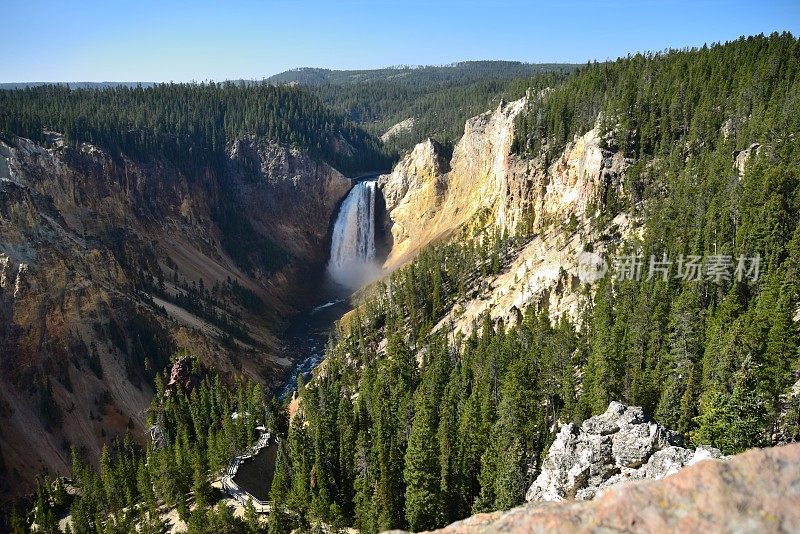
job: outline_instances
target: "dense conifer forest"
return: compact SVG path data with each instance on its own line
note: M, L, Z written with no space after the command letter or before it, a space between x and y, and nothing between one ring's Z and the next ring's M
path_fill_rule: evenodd
M403 67L362 71L333 71L321 69L300 69L273 76L268 80L277 83L299 83L317 94L326 104L345 113L348 118L376 136L380 136L394 125L411 117L415 121L409 129L398 132L386 141L387 148L395 152L403 153L427 137L432 137L446 146L451 146L462 136L465 120L498 105L501 99L512 100L523 96L530 87L550 87L558 84L577 65L565 64L532 64L504 61L469 61L441 67Z
M454 84L462 84L489 79L508 79L528 77L538 73L554 71L567 72L576 66L565 63L526 63L515 61L487 61L466 61L440 66L407 66L403 65L380 69L358 70L335 70L316 68L300 68L283 72L270 77L267 81L278 84L297 83L307 86L335 85L340 86L369 84L375 82L390 82L394 84L409 87L442 87Z
M48 141L47 131L62 133L68 143L90 142L117 154L146 159L157 157L168 158L188 173L197 172L201 166L219 165L227 143L243 136L254 135L303 149L346 174L383 169L391 165L379 142L340 114L329 109L315 96L300 88L285 86L278 87L265 83L209 83L205 84L160 84L148 87L123 86L103 89L73 89L60 85L48 85L22 89L0 91L0 131L44 142Z
M584 290L589 303L576 325L564 318L551 323L546 309L528 308L516 325L495 324L486 316L468 336L457 335L439 321L484 277L503 271L505 258L544 229L525 228L510 236L478 223L450 241L429 247L417 259L368 291L362 304L330 341L326 359L308 385L299 384L299 408L289 424L287 412L255 385L228 386L208 375L191 391L166 396L161 383L150 416L162 420L169 446L144 452L126 442L104 453L99 475L84 466L76 450L72 479L83 490L80 498L67 498L61 482L43 484L34 507L36 523L52 530L52 509L71 505L75 532L124 532L134 517L146 518L144 532L158 532L157 504L175 505L194 532L304 531L352 526L368 533L392 528L431 529L477 512L509 508L521 503L560 422L579 421L603 411L612 399L638 405L664 425L681 431L693 443L714 445L729 455L753 447L800 438L800 406L785 395L800 376L797 323L800 277L800 41L788 34L773 34L697 49L632 56L608 63L590 64L566 76L554 75L538 90L517 125L515 148L520 156L547 161L573 137L599 125L608 150L621 151L631 160L621 192L597 199L593 223L616 256L671 258L695 256L727 258L734 268L738 257L760 258L758 276L716 276L707 270L688 280L672 263L665 277L636 280L609 276ZM250 509L241 521L223 507L212 508L207 476L254 438L254 428L268 419L268 427L286 433L288 448L280 452L270 496L273 508L268 525L258 523ZM617 244L604 232L615 215L624 211L643 223L642 233ZM31 135L59 113L33 111L34 91L23 116ZM741 174L734 166L734 155L757 142L758 153ZM68 134L117 138L111 121ZM243 131L244 118L217 133ZM191 513L187 498L206 505ZM109 91L133 97L143 89ZM67 99L73 94L57 88L45 88ZM252 415L233 420L233 411ZM25 528L16 513L11 523ZM207 91L246 91L235 87ZM177 120L181 133L191 128Z

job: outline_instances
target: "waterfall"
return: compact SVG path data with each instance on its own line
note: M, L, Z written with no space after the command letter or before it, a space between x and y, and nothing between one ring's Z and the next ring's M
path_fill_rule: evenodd
M376 253L375 244L375 207L376 181L361 181L354 186L342 204L333 227L330 258L327 269L329 274L334 281L348 288L356 288L368 281L378 270L375 260Z

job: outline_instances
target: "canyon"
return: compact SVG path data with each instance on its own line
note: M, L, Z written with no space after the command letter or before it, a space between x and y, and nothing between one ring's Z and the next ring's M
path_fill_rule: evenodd
M227 377L247 375L276 388L294 362L286 356L280 336L288 317L314 303L318 284L315 279L325 266L329 224L352 184L344 175L300 150L247 136L228 143L224 165L189 177L166 158L144 161L113 155L85 142L76 148L63 143L59 134L51 133L49 148L22 138L4 137L0 147L0 406L0 457L5 468L0 493L16 498L32 490L33 475L42 471L68 473L70 443L97 460L101 444L130 431L142 441L154 373L165 366L174 350L189 349Z
M70 147L52 132L48 148L18 137L0 143L3 231L0 284L3 322L3 379L0 446L6 470L4 493L18 495L31 488L26 472L67 472L70 442L96 458L102 442L131 430L142 440L153 370L163 367L174 350L187 348L225 375L246 374L276 388L297 362L288 357L280 335L289 317L317 302L326 266L333 279L351 289L406 264L428 244L444 241L463 231L472 236L491 227L513 233L526 224L541 230L509 258L502 274L479 285L471 299L452 308L439 325L454 323L465 334L487 309L494 319L511 322L525 306L547 299L554 319L564 312L575 319L581 304L576 259L586 243L598 241L598 234L590 228L588 207L609 187L617 187L626 163L616 152L600 148L596 129L576 138L550 166L513 155L514 122L528 101L523 97L466 121L464 134L449 156L438 142L426 139L377 180L353 183L331 167L298 150L248 136L227 143L224 166L190 178L165 159L144 163L124 156L114 157L93 144ZM618 234L627 232L630 222L624 216L613 222ZM580 223L567 231L563 214L574 214ZM52 420L42 420L41 407L53 411ZM298 349L319 353L318 346Z
M155 369L163 369L174 351L187 350L228 379L248 375L288 399L297 384L287 374L308 376L321 359L334 320L350 308L346 298L354 291L356 308L370 291L362 286L408 265L427 247L452 241L479 243L493 234L520 237L500 258L499 272L474 278L431 329L461 337L475 333L484 315L498 328L518 324L527 308L545 312L553 325L562 317L579 326L595 289L586 271L586 257L604 259L613 248L642 235L644 223L640 204L605 218L604 203L610 195L623 195L632 160L616 144L614 131L604 131L599 114L593 127L572 137L555 155L522 156L512 149L518 119L530 106L531 94L469 119L452 151L431 138L420 142L385 174L355 181L304 151L247 135L227 143L224 165L190 178L167 159L144 162L109 154L95 145L68 146L53 132L47 147L22 138L4 138L0 146L0 316L3 320L0 396L0 452L5 470L3 496L18 497L32 488L31 471L67 473L71 443L96 460L102 443L130 432L142 442ZM715 448L684 449L676 435L644 417L642 410L614 402L603 415L587 419L579 426L550 420L555 439L528 491L528 501L594 499L590 504L534 504L504 513L480 515L448 528L448 532L573 528L591 530L611 516L608 525L662 528L706 524L693 507L685 518L671 513L642 517L625 515L620 509L664 498L671 489L709 478L719 491L708 500L722 512L745 500L787 522L786 503L794 503L797 495L785 493L778 512L741 487L760 465L777 465L796 457L796 447L751 453L722 462L696 462L722 456ZM757 481L769 496L796 483L789 475ZM742 174L759 150L737 154L731 168ZM309 323L287 337L291 316ZM680 508L697 495L690 492L669 505ZM311 317L325 309L332 314L317 324ZM332 297L328 277L343 290ZM381 339L378 352L386 355L388 339ZM299 343L287 349L286 340L295 334ZM302 345L309 331L316 330L311 344ZM677 473L661 482L640 481Z

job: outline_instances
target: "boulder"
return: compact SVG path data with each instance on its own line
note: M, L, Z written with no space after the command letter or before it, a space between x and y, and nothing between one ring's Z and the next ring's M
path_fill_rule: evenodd
M764 449L755 449L723 461L705 461L697 463L661 480L643 480L609 489L592 501L543 502L533 503L506 511L476 515L437 531L446 534L526 533L627 532L797 532L800 524L800 444ZM654 453L646 465L667 470L713 452L704 447L694 452L676 446L669 446Z
M541 471L527 492L526 498L529 502L542 501L557 501L567 499L585 500L594 498L600 491L627 480L650 479L659 479L674 473L683 467L707 458L722 458L720 451L711 447L700 447L696 450L686 449L681 446L683 442L679 434L647 419L642 408L629 406L614 400L603 414L587 419L578 427L572 424L566 424L562 426L543 463Z

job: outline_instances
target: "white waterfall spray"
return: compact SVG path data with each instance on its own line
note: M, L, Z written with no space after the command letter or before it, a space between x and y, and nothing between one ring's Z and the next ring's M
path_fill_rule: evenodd
M333 280L346 287L355 288L369 281L379 270L375 262L376 251L375 244L375 205L376 181L365 181L356 184L341 205L332 233L331 253L328 265L328 272Z

